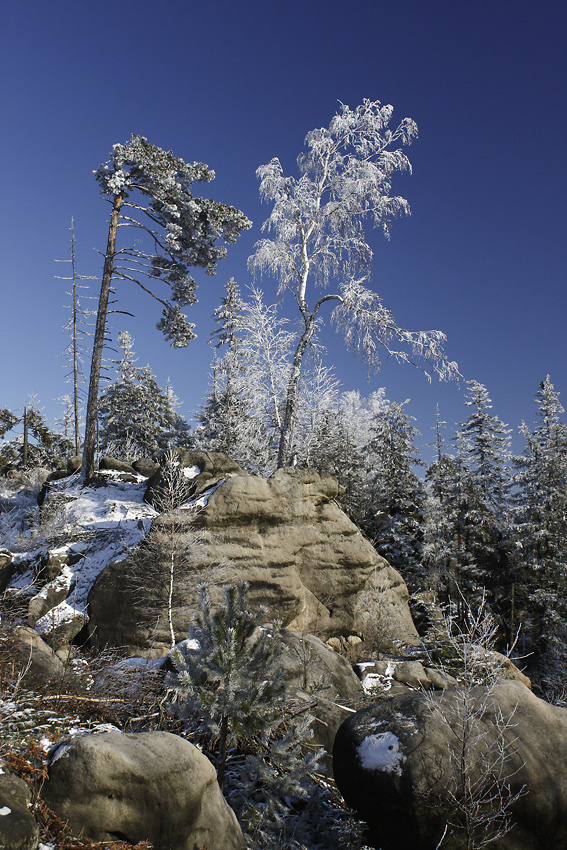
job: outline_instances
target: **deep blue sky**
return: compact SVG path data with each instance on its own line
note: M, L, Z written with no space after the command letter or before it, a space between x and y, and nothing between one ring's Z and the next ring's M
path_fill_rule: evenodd
M173 0L160 4L146 0L24 2L3 4L1 65L0 218L2 295L0 405L19 410L34 391L51 421L61 413L57 398L70 391L60 353L65 345L65 283L55 278L67 268L53 261L68 256L70 219L74 215L79 273L100 275L109 208L99 197L92 171L107 158L112 145L137 133L189 161L201 160L216 170L217 178L207 189L212 197L242 209L255 224L229 252L215 277L199 276L199 304L190 311L200 337L185 350L170 349L154 326L160 315L151 301L120 284L119 306L137 317L112 316L113 330L129 329L141 364L149 363L163 386L169 377L188 417L208 387L211 317L230 275L244 288L249 280L246 262L269 210L259 202L255 168L277 155L292 174L307 131L328 124L341 101L355 107L366 97L395 105L394 118L413 117L421 136L408 151L415 172L397 178L393 190L409 199L413 216L395 222L390 243L377 233L371 238L375 254L372 282L403 327L440 329L448 335L447 351L466 378L486 384L498 415L512 426L534 419L534 392L547 373L567 401L565 249L567 6L558 2L515 0L362 0L210 1ZM391 400L412 399L409 408L428 442L437 404L450 425L467 417L462 387L430 384L415 369L389 364L367 384L366 370L346 353L339 337L328 336L328 348L345 388L368 392L384 385ZM263 280L267 300L275 290L273 281Z

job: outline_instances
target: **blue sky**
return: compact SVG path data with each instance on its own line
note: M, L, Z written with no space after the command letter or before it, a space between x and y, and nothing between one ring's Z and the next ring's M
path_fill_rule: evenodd
M213 278L197 274L199 303L189 314L199 336L186 350L171 350L154 326L159 317L152 302L120 283L117 307L135 313L135 318L111 316L112 331L129 330L141 365L149 363L163 386L169 376L187 417L197 408L209 382L211 314L223 294L225 281L233 275L244 290L250 279L245 264L269 211L259 200L255 169L276 155L291 174L307 131L328 124L341 101L355 108L365 97L395 105L394 118L412 117L419 126L420 137L408 150L414 174L398 176L393 189L410 201L412 217L395 221L390 242L375 232L372 283L404 328L442 330L448 335L447 354L458 362L464 378L484 382L494 402L494 412L512 427L535 418L534 393L547 372L567 402L565 240L567 7L557 2L438 0L364 0L208 1L174 0L161 4L139 0L2 4L0 206L2 330L0 334L0 405L19 410L33 391L51 421L62 413L57 398L70 391L60 353L68 340L61 329L67 318L63 265L54 262L68 256L70 219L74 216L79 273L100 276L107 231L108 206L99 197L92 171L107 158L113 143L126 141L133 132L189 161L205 161L218 178L206 188L212 197L240 208L255 224L230 251ZM418 371L389 362L368 382L365 368L346 353L341 340L330 332L325 341L344 387L366 393L385 385L390 400L412 399L408 409L429 442L437 405L449 425L466 418L462 387L427 383ZM262 280L268 301L275 292L275 282Z

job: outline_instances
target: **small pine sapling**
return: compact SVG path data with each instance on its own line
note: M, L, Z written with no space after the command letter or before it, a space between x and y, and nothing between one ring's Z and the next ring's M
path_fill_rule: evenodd
M280 660L285 648L280 639L280 623L275 623L271 628L261 627L267 613L263 608L253 611L250 607L247 584L242 582L223 588L223 601L214 609L207 588L200 589L200 612L189 632L189 640L182 642L170 655L174 670L167 675L165 683L170 692L172 711L187 722L216 764L219 783L236 812L240 813L251 829L264 833L283 830L282 813L286 811L288 799L306 796L305 777L318 769L319 752L305 752L304 747L311 736L309 715L303 712L294 714L285 703L285 685Z

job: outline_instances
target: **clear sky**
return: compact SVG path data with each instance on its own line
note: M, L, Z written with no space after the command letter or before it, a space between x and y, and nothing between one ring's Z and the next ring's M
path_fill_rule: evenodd
M547 372L567 403L566 318L566 123L567 7L556 0L397 0L288 0L284 1L101 0L94 2L5 2L0 13L1 48L0 219L1 258L0 407L21 409L29 393L35 393L51 423L62 411L57 399L69 391L61 352L68 340L61 329L68 316L64 265L54 262L69 256L69 225L74 216L79 273L100 276L109 209L100 196L92 173L113 147L135 133L189 161L203 161L215 170L218 178L205 189L212 197L240 208L255 223L219 265L216 278L197 274L199 304L189 310L199 336L186 350L172 350L155 328L159 306L121 282L116 307L135 313L135 318L113 314L111 327L132 333L140 366L149 363L163 386L169 376L188 418L207 389L213 310L222 296L226 280L233 275L244 290L250 279L245 264L270 209L260 203L255 168L278 155L287 173L296 174L295 163L307 131L328 124L341 101L354 108L365 98L394 104L394 118L412 117L419 125L419 138L408 151L414 174L398 176L392 189L409 200L413 216L395 221L389 243L377 232L371 240L375 252L372 282L401 326L413 329L438 328L448 334L447 355L458 362L463 376L486 384L498 416L514 427L534 420L534 393ZM437 404L449 425L466 418L462 386L429 384L417 370L389 363L367 383L365 369L345 352L341 339L329 333L325 342L345 388L367 393L384 385L391 400L412 399L408 408L428 442ZM275 292L274 281L262 280L268 301Z

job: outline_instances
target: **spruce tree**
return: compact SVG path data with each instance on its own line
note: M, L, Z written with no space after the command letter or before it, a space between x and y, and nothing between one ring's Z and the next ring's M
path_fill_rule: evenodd
M118 338L122 353L121 359L116 361L117 379L101 393L99 404L100 416L100 448L103 453L127 454L130 458L148 456L169 444L172 431L180 431L179 418L173 406L171 393L161 390L149 366L137 367L131 334L119 331Z
M404 409L406 402L401 404L393 402L374 417L372 437L368 446L368 457L372 460L373 469L370 475L371 506L366 519L366 526L374 538L377 550L402 574L412 590L421 589L423 584L421 551L422 541L423 487L413 468L420 463L413 440L419 433L413 424L413 419Z
M486 588L488 604L492 604L495 595L502 596L507 588L508 575L505 538L510 477L510 432L501 420L490 413L492 403L486 388L475 380L468 382L468 395L465 404L471 408L471 416L459 426L466 471L462 495L460 517L461 555L458 579L461 590L470 602L473 596L479 597Z
M524 612L524 631L528 632L532 648L536 653L535 670L543 686L552 696L563 689L565 670L567 666L567 635L565 629L567 612L567 427L560 417L565 412L549 376L540 384L536 397L538 408L538 422L532 431L523 423L520 429L526 441L526 446L523 456L515 458L517 470L515 480L518 488L515 517L516 549L520 586L517 593L518 608Z

